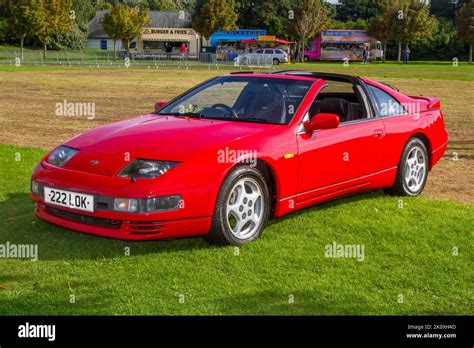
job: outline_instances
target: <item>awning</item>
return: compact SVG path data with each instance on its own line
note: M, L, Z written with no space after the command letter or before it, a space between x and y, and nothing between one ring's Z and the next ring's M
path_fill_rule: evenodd
M151 37L146 37L141 39L143 40L141 41L146 42L153 41L158 42L156 41L163 42L190 42L190 40L185 38L181 39L173 38L169 38Z
M282 39L278 39L278 38L274 40L276 41L260 41L257 39L253 39L243 40L239 41L245 44L250 44L260 42L274 42L282 44L292 44L293 42Z

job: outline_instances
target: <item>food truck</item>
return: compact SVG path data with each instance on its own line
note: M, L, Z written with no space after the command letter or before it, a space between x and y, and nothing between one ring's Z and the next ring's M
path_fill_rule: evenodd
M369 49L369 56L371 60L381 59L383 56L383 51L381 43L367 34L366 30L325 30L311 42L304 52L304 61L321 60L342 60L347 59L351 61L363 60L363 50L366 45Z

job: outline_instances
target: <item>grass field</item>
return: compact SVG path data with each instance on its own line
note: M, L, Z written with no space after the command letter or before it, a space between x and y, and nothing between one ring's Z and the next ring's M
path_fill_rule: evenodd
M472 227L474 223L474 207L450 201L437 201L425 199L406 199L402 209L397 198L385 196L377 192L348 198L309 209L272 222L260 240L237 250L231 247L221 248L211 247L201 240L181 240L162 242L133 243L97 238L54 227L35 219L27 196L30 172L44 152L32 149L2 146L2 168L0 202L0 241L21 244L39 244L39 261L1 260L0 293L0 314L195 314L375 314L472 314L473 248ZM364 244L365 260L325 258L325 246L334 242L341 244ZM21 162L12 161L18 151L22 156ZM124 256L124 249L130 247L130 256ZM70 304L70 295L75 295L76 303ZM453 255L453 248L459 248L458 256Z
M28 196L29 178L34 167L46 150L72 136L93 127L150 111L155 100L166 100L201 81L222 72L213 70L100 69L53 67L0 67L0 204L0 243L39 244L39 261L0 259L0 314L14 315L93 314L284 314L328 315L333 314L473 314L474 288L473 254L474 188L472 165L474 133L473 129L474 66L424 63L407 67L394 64L344 67L334 64L311 64L303 67L310 70L344 72L372 77L396 86L408 94L437 96L441 98L450 140L448 153L430 175L426 192L423 197L400 200L377 192L351 197L320 205L272 222L260 240L239 249L211 247L199 239L136 243L117 241L93 237L51 226L36 219ZM97 116L92 120L82 117L61 117L55 115L55 104L64 101L95 103ZM325 246L334 243L364 245L366 260L325 258ZM130 256L125 255L126 248L130 248Z

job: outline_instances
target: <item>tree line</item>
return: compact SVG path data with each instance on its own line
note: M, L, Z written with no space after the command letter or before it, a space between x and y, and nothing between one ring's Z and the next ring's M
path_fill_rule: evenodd
M149 10L172 11L189 11L192 15L192 26L202 36L208 38L216 31L243 28L267 29L268 33L294 41L301 52L310 40L323 29L367 29L369 34L382 42L387 56L400 59L403 44L415 46L420 58L446 59L465 52L468 46L469 59L472 63L472 48L474 41L474 5L472 0L362 0L343 0L337 5L321 0L101 0L5 0L0 6L0 43L20 42L22 52L25 41L30 45L42 45L46 57L48 47L56 49L83 49L87 36L88 26L97 9L111 9L102 22L105 32L115 41L121 40L128 50L131 41L149 22Z

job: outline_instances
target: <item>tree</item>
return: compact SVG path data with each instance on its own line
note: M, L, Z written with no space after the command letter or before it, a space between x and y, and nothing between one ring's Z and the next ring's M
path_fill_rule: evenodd
M116 60L116 42L120 37L120 29L121 17L125 16L124 12L126 9L125 5L120 4L113 6L110 12L106 13L103 17L101 25L106 34L113 40L114 54L114 60Z
M469 63L472 64L473 54L474 32L474 2L471 1L461 6L457 14L457 28L458 36L469 43Z
M196 4L196 8L195 15L192 22L193 29L198 33L207 39L215 32L219 30L229 31L237 28L236 24L238 17L235 10L235 4L233 0L209 0L205 1L198 1Z
M367 29L368 35L377 39L380 40L383 45L383 61L385 64L387 53L387 42L392 38L392 34L391 29L389 23L383 15L377 15L369 20Z
M42 24L37 36L43 44L44 51L42 57L47 58L47 46L52 36L64 34L73 28L74 25L74 21L71 16L72 0L42 0L44 3L45 16Z
M132 7L121 3L117 3L113 7L111 11L105 14L102 23L103 29L114 41L114 58L115 60L116 44L116 40L120 39L126 43L127 52L129 52L131 40L142 32L144 26L145 26L151 22L148 8Z
M294 38L297 43L297 52L300 52L299 57L302 62L304 61L304 46L307 39L312 37L325 28L329 22L328 11L326 6L319 0L293 0L289 17L287 20L287 28L289 32Z
M272 0L261 0L257 1L253 0L241 0L237 2L236 11L238 15L237 25L241 28L259 29L264 28L270 33L279 37L287 37L288 33L285 24L285 20L287 17L290 10L290 0L282 0L278 1Z
M360 19L367 20L379 14L383 11L380 0L341 0L336 8L336 20L343 21L343 22L350 21L356 21Z
M10 28L15 35L20 41L20 56L22 61L24 58L24 41L27 36L32 36L42 30L42 26L45 25L46 16L42 1L38 0L21 0L11 6L11 16L9 19Z
M384 11L382 16L388 26L385 30L390 33L389 38L398 42L398 50L397 61L401 63L402 44L411 41L423 39L430 36L436 24L434 17L430 17L429 12L429 4L419 0L391 0L384 3Z

